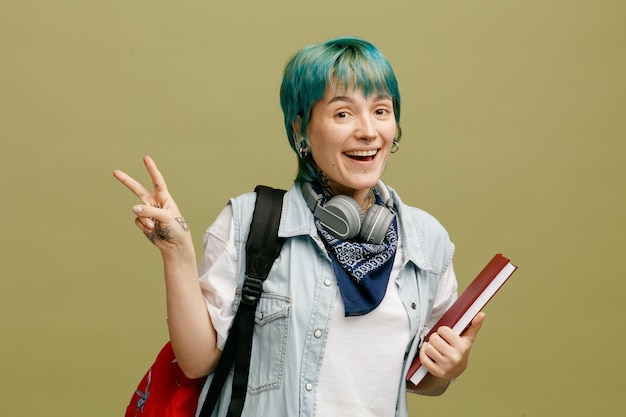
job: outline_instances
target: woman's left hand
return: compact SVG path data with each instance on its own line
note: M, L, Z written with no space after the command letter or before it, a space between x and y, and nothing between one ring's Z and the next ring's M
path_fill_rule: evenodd
M450 327L443 326L430 336L429 341L424 343L419 352L420 361L433 376L443 379L451 380L461 375L467 367L469 360L469 355L476 336L482 325L485 315L482 311L472 321L470 325L461 335L457 335Z

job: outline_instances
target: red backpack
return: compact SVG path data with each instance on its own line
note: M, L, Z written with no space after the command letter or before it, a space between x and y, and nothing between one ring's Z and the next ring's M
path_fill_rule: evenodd
M167 416L190 417L195 415L199 396L206 378L194 379L187 378L178 365L170 342L167 342L157 356L154 363L141 380L126 409L125 417L162 417Z

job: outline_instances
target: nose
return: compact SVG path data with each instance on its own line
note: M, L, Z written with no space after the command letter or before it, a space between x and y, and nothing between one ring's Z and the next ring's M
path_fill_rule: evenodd
M364 116L359 117L357 129L356 133L359 139L367 140L368 142L376 139L377 133L374 122L370 116L362 115Z

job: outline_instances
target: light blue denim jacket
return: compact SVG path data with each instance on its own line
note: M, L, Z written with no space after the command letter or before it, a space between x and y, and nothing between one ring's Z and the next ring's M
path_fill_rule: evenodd
M264 284L263 291L257 310L248 389L243 416L313 416L316 398L316 386L325 346L325 337L333 305L334 293L337 289L331 261L314 225L313 215L304 200L299 185L295 184L285 195L279 232L280 236L287 238L281 252ZM401 238L402 271L396 279L399 294L409 318L412 342L406 348L403 375L407 372L412 358L416 355L425 323L431 312L440 276L450 264L454 250L447 233L438 221L424 211L403 204L395 191L390 189L396 211ZM238 289L245 279L245 246L255 202L255 193L249 193L230 200L233 210L234 236L239 262ZM232 372L225 384L221 399L212 416L226 417L232 384ZM399 388L396 411L396 417L407 417L408 413L404 381L397 381ZM210 374L198 403L202 404L212 378ZM233 304L236 311L240 298L239 290Z

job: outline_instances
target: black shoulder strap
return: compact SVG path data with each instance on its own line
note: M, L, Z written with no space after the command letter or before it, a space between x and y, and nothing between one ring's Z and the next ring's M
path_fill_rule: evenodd
M246 244L246 277L242 290L242 298L223 351L206 398L201 410L200 417L206 417L210 416L217 403L230 368L234 363L234 374L232 394L227 417L237 417L241 415L246 396L250 362L255 311L262 291L262 286L275 260L279 255L284 239L277 236L285 190L277 189L259 185L255 189L257 197L249 234Z

